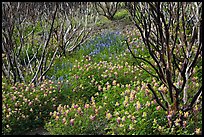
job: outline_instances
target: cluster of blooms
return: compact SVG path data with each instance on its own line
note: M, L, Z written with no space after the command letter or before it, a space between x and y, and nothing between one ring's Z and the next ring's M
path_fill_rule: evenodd
M104 32L95 37L91 40L87 42L85 46L82 47L82 48L87 50L88 49L92 51L88 54L91 55L95 55L101 52L106 49L110 52L110 47L117 46L116 48L120 48L121 46L121 42L123 39L123 38L120 34L120 32Z
M26 124L30 122L29 121L34 121L30 123L38 122L41 118L42 122L49 114L49 111L53 110L57 104L57 96L61 91L60 89L61 83L55 84L51 81L44 80L42 84L36 87L35 87L33 83L31 84L17 83L13 86L9 88L9 85L5 86L3 86L2 91L3 92L2 97L3 102L2 107L3 130L4 134L7 134L8 128L11 128L13 133L16 130L13 128L21 128L17 125L26 125L28 126L21 130L23 130L32 125L28 125Z
M128 130L134 131L136 128L135 123L137 123L137 117L141 117L146 118L148 113L142 110L146 108L150 107L151 103L148 101L145 103L137 99L140 95L143 91L147 91L147 86L142 82L143 85L139 88L140 87L136 86L141 84L139 81L124 85L115 79L105 84L101 85L94 79L94 75L88 76L92 81L97 86L99 91L103 90L102 94L103 94L102 100L98 102L95 102L95 98L91 96L90 103L86 103L81 105L77 104L72 104L70 108L68 105L63 106L61 105L58 106L56 111L50 113L54 121L52 121L46 126L48 130L52 131L56 130L50 127L57 125L59 125L55 123L59 123L63 125L63 127L67 129L73 127L78 128L83 127L83 123L90 123L87 125L91 125L99 117L105 121L110 122L106 125L112 127L108 124L114 123L118 129L125 128L128 124ZM99 62L98 68L101 64L110 65L109 63L105 62ZM96 98L99 94L98 92L95 94ZM84 122L78 122L82 120ZM117 66L120 67L122 66Z

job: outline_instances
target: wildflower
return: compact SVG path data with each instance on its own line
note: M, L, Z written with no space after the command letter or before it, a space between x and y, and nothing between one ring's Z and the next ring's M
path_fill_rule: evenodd
M132 116L131 119L133 121L136 119L135 116Z
M158 130L161 131L162 129L161 125L160 127L159 125Z
M130 94L130 90L128 88L125 92L125 95L129 95Z
M183 83L182 81L178 81L177 84L178 87L181 87Z
M70 121L70 125L73 126L74 124L74 119L71 119Z
M134 100L135 96L132 94L130 94L130 101L132 102Z
M124 127L124 125L122 123L118 126L120 127Z
M99 92L100 91L102 90L101 85L98 86L98 87Z
M77 108L78 108L78 104L77 104L72 107Z
M158 106L157 105L156 110L160 110L160 108L162 107Z
M59 116L56 116L55 119L57 122L59 120Z
M114 85L115 87L116 83L116 81L115 79L112 83L112 85Z
M126 84L126 88L130 89L130 84Z
M114 75L117 76L119 74L116 72L114 72Z
M154 87L157 87L158 85L158 83L154 83Z
M12 99L12 101L15 101L16 97L17 96L13 96Z
M98 109L96 109L94 110L96 115L98 114Z
M146 103L147 108L148 107L150 106L150 102L148 100Z
M68 116L67 115L69 111L70 110L66 110L64 113L64 116Z
M184 118L186 118L190 115L189 114L188 112L184 112Z
M44 97L46 97L48 93L46 91L44 94Z
M119 113L117 112L115 112L114 116L119 116Z
M65 124L66 122L66 118L65 117L62 119L62 123Z
M147 89L146 88L146 86L143 82L142 85L141 90Z
M7 117L9 120L10 115L6 115L6 119Z
M106 87L103 87L103 91L106 91Z
M200 128L196 128L195 131L195 132L197 135L201 134L201 129Z
M82 111L80 106L77 110L78 113L81 114L82 114Z
M60 112L57 112L56 115L59 116L60 114Z
M141 105L139 101L137 101L136 104L136 108L138 111L141 107Z
M31 107L30 112L33 112L33 109Z
M180 109L179 112L180 117L183 113Z
M130 119L130 118L133 116L129 114L129 115L126 117Z
M125 100L123 103L124 106L127 107L129 106L128 101Z
M78 75L75 76L76 80L80 77Z
M54 118L55 116L56 118L57 113L55 110L53 113Z
M107 112L106 117L109 121L112 117L113 116L109 113L108 114Z
M195 105L194 109L193 107L193 111L197 111L198 109L198 105Z
M121 118L119 116L116 120L119 125Z
M125 96L125 102L128 102L129 98L128 96Z
M132 124L129 125L129 130L133 130L134 129Z
M89 104L84 104L86 105L83 107L88 108L91 106Z
M155 124L157 124L157 120L155 118L153 122Z
M115 104L115 106L119 106L120 105L117 101Z
M19 107L20 104L17 102L15 103L15 107Z
M7 112L11 112L11 108L6 109L9 111Z
M130 113L127 111L125 111L125 114L128 115Z
M94 120L96 116L94 115L93 117L91 114L89 118L93 121Z
M134 120L133 119L133 123L136 123L138 121Z
M78 117L78 114L76 113L73 115L76 117Z
M124 115L122 118L122 122L124 122L126 119Z
M108 91L111 87L111 85L107 85L107 89Z
M169 111L168 113L169 113L167 116L168 119L170 120L173 114L173 111Z
M156 100L154 99L152 102L152 104L157 104Z
M57 107L57 111L60 111L62 109L62 105L61 104Z
M185 128L187 125L187 121L183 121L183 127Z
M180 118L178 118L174 121L176 126L180 126L180 125L179 121L180 123Z
M149 89L145 89L145 95L148 96L150 95Z
M121 88L124 88L124 85L121 85Z
M93 96L91 98L92 103L93 102L95 102L95 100Z
M98 108L100 110L102 108L101 104Z
M142 117L146 117L147 115L146 111L145 113L144 111Z

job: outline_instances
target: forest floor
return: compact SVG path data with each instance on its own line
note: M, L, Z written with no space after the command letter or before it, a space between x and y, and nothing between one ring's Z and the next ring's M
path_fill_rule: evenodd
M40 128L36 128L26 132L21 135L51 135L49 132L42 127L38 127Z

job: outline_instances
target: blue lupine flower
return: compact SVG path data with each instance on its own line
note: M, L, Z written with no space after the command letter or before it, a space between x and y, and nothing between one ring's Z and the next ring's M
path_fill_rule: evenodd
M55 80L55 76L53 75L51 78L51 80Z
M63 79L63 76L62 76L58 78L58 80L63 81L64 77Z
M137 52L137 50L135 48L134 51L135 55Z
M65 64L63 62L62 64L62 68L65 68Z
M119 34L122 34L118 31L114 32L107 32L103 31L103 32L86 43L83 47L84 47L83 50L88 50L89 52L90 50L89 55L95 55L100 53L105 50L107 50L107 52L112 54L111 51L117 50L117 51L121 49L121 42L124 38ZM119 46L118 48L114 46Z

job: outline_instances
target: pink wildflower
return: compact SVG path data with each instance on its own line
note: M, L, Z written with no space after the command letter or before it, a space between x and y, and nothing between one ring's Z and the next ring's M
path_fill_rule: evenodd
M121 118L119 116L116 120L118 124L120 124Z
M74 124L74 119L71 119L70 121L70 125L73 126Z

